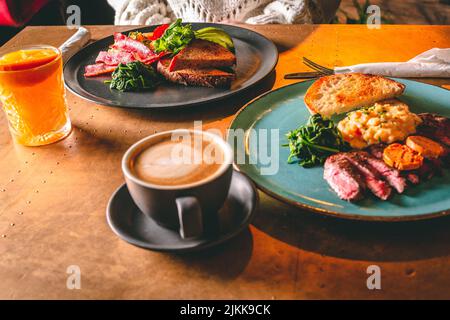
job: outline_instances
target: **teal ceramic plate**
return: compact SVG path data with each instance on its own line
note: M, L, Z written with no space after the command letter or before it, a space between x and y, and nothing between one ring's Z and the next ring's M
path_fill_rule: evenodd
M230 129L245 131L245 139L235 137L239 134L228 134L228 140L233 146L235 153L235 165L239 170L247 175L265 192L285 202L320 213L351 219L383 221L398 221L423 219L450 214L450 170L444 170L444 176L435 177L428 181L422 181L419 185L411 186L401 195L396 194L387 201L381 201L370 195L363 200L353 203L340 200L323 178L323 167L318 167L306 169L296 164L287 164L287 159L289 152L288 148L279 146L287 142L284 134L306 122L310 114L304 105L303 98L312 81L292 84L266 93L247 104L236 116L231 125ZM412 112L434 112L450 118L450 91L434 86L408 80L396 79L406 85L405 93L400 99L409 105Z

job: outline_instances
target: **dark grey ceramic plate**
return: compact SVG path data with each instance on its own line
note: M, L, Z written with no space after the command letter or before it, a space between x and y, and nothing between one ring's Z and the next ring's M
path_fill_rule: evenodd
M186 252L195 251L208 248L224 242L232 238L237 235L249 225L254 214L258 201L258 195L254 185L244 174L235 171L233 174L232 182L227 200L219 213L220 226L216 233L211 234L196 240L182 239L177 231L167 229L160 226L151 219L147 217L137 208L132 199L125 184L118 188L111 198L107 208L107 221L112 230L122 239L134 245L148 249L160 251L175 252Z
M230 89L225 89L198 87L190 87L164 82L153 91L134 93L121 93L117 91L112 91L102 82L110 77L85 78L83 75L85 66L94 63L99 51L107 49L113 42L113 36L106 37L91 44L82 49L69 59L64 67L64 76L66 87L75 94L94 103L111 106L137 108L153 108L190 106L218 100L235 94L259 82L274 69L278 59L278 50L270 40L251 30L229 25L205 23L193 23L193 30L211 26L219 27L227 32L233 39L235 45L237 61L236 72L237 76ZM156 26L134 29L143 32L151 32Z

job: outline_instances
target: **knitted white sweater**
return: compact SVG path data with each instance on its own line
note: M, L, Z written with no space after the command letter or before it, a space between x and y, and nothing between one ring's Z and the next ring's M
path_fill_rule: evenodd
M115 20L115 25L150 25L155 24L168 23L176 18L181 18L186 21L195 22L213 22L230 21L243 22L253 24L261 24L278 23L282 24L305 23L316 23L322 21L322 12L320 6L316 5L315 0L107 0L116 11Z

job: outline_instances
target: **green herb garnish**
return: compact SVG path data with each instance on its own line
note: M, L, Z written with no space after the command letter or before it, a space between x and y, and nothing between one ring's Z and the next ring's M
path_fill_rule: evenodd
M174 55L180 51L187 45L195 38L195 34L190 24L182 25L181 20L182 19L178 19L171 24L160 38L155 40L152 42L153 50L158 53L161 52L170 52Z
M348 144L343 139L340 133L331 119L323 119L321 115L317 114L310 117L306 125L303 125L296 129L291 131L286 135L289 141L289 144L283 146L289 146L290 150L290 154L288 158L288 163L293 163L295 158L297 159L299 164L304 167L314 167L312 166L323 164L328 156L341 151L346 151L350 149Z
M221 29L213 27L208 27L195 31L192 28L191 24L182 25L182 19L178 19L171 24L160 38L153 41L152 44L153 50L158 53L161 52L170 52L174 55L181 51L185 47L193 40L196 38L205 40L216 43L233 52L234 52L234 45L232 39L226 32ZM131 38L136 35L130 34Z
M109 84L111 89L115 89L122 92L129 91L137 91L145 89L152 89L157 85L158 81L158 76L155 70L150 66L144 64L138 61L134 61L127 64L119 64L112 74L111 80L104 81L107 84Z

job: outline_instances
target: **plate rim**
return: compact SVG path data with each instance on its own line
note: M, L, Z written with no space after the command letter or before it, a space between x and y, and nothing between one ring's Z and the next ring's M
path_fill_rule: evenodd
M132 245L145 249L159 252L178 253L189 253L204 250L222 244L235 237L245 230L245 228L249 227L253 220L258 210L260 201L258 191L255 182L244 173L239 171L236 171L232 173L240 175L251 187L254 196L254 200L252 208L246 218L240 223L238 228L227 233L221 238L209 241L196 246L179 248L169 248L157 245L155 246L123 234L117 227L115 223L111 219L110 209L113 201L122 190L127 187L125 182L115 189L109 198L106 210L106 220L107 224L116 236L122 240Z
M266 73L260 77L255 79L253 82L234 91L230 91L216 97L199 101L186 102L179 102L155 106L147 105L143 107L124 105L110 101L105 101L105 99L94 96L88 92L85 94L78 92L67 80L64 76L64 85L71 93L84 100L100 105L117 108L145 110L148 109L158 109L179 108L190 107L210 103L228 98L243 91L253 87L262 81L275 70L279 60L279 54L278 49L274 42L259 32L234 25L215 23L193 22L192 25L225 26L228 28L239 30L243 30L257 36L264 40L266 44L270 46L270 50L275 53L273 61ZM94 45L98 42L114 36L110 35L90 43L73 54L63 65L63 76L70 61L82 51ZM139 26L141 27L119 32L121 33L137 31L150 28L153 30L162 24L156 24L158 25ZM80 91L85 91L79 84Z
M353 221L378 222L406 222L426 220L442 217L450 215L450 208L445 210L429 213L410 216L398 216L394 217L378 216L368 216L357 214L344 214L331 210L324 209L303 203L298 201L292 200L267 188L253 179L249 174L241 170L241 166L233 162L234 169L246 175L249 179L253 181L257 188L266 194L284 203L301 209L305 209L311 212L320 214L326 217L331 217ZM313 79L311 80L299 81L276 88L263 93L249 101L236 112L227 129L231 129L242 112L253 103L276 91L299 84L313 83L318 79ZM415 80L396 77L386 77L390 79L408 81L418 83L422 85L434 87L450 92L450 90L437 85L425 83ZM226 142L230 142L229 130L227 133Z

